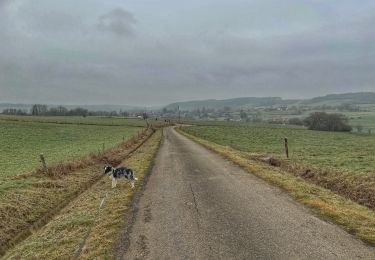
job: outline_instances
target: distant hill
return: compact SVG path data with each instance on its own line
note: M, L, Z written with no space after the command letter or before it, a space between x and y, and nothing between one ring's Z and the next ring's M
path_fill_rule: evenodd
M332 94L320 97L318 97L307 100L302 101L301 104L310 105L325 105L323 104L332 105L338 105L346 103L349 104L354 104L358 105L363 104L375 104L375 93L373 92L359 92L357 93L333 94Z
M83 105L81 106L77 105L73 105L75 106L67 105L69 106L65 106L70 109L73 108L80 107L86 109L90 111L108 111L106 112L115 111L121 111L119 110L126 111L139 111L148 110L147 108L141 107L132 106L124 105Z
M279 105L279 106L284 105L292 104L298 102L298 100L284 100L279 97L244 97L242 98L238 98L219 100L212 99L206 100L194 101L180 102L172 103L165 107L168 109L175 109L179 106L181 110L189 110L200 109L204 107L211 109L220 109L225 107L238 108L264 107Z
M294 99L287 99L285 100L279 97L246 97L218 100L213 99L181 102L178 102L167 105L165 108L170 110L174 110L179 106L181 110L192 110L205 108L214 109L221 109L225 107L229 107L236 109L260 107L283 106L287 105L289 106L293 105L300 106L309 106L334 105L346 104L346 103L355 105L366 104L375 104L375 93L371 92L360 92L358 93L332 94L320 97L316 97L311 99L302 100Z
M334 94L308 99L283 99L279 97L244 97L219 100L214 99L202 100L197 100L182 102L176 102L165 106L166 109L171 110L175 110L179 106L181 110L192 110L205 108L208 109L222 109L225 107L230 107L233 109L241 109L261 107L298 106L312 106L310 107L326 105L336 106L342 104L350 104L354 105L369 104L375 104L375 92L360 92L356 93ZM123 105L62 105L70 109L78 107L87 109L90 111L132 111L159 110L159 107L152 107L148 108ZM32 105L33 104L22 104L0 103L0 112L8 108L14 108L29 111ZM50 107L55 107L58 105L47 105Z

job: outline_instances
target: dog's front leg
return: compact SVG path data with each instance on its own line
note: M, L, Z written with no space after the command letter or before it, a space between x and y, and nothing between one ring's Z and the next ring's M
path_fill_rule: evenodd
M112 188L115 188L117 184L116 177L115 179L112 175Z

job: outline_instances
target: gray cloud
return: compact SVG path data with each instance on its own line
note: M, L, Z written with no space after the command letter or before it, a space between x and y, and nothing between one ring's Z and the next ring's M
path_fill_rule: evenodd
M308 97L332 93L354 91L375 91L375 41L373 31L375 23L375 4L371 1L344 0L339 6L323 0L313 1L285 0L281 9L279 0L269 0L265 5L263 0L242 1L216 0L199 1L193 0L185 4L177 3L171 0L157 0L144 3L137 1L131 2L128 6L115 8L121 1L113 0L104 1L92 0L90 6L74 0L57 1L43 0L36 1L22 0L0 1L0 82L0 102L85 103L102 103L109 99L113 103L135 105L155 105L182 100L210 98L226 98L242 96L263 96ZM129 42L120 39L133 39Z
M0 8L3 4L4 5L10 1L11 0L0 0Z
M100 30L109 32L121 37L126 36L134 36L135 34L133 26L136 24L136 20L132 13L129 12L121 8L116 8L111 11L99 17L98 26Z

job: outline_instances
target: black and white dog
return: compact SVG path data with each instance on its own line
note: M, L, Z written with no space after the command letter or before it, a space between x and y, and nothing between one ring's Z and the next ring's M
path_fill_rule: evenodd
M115 188L117 184L117 179L123 177L124 177L130 181L132 188L134 188L135 187L134 182L139 179L134 177L134 174L132 169L124 167L117 168L111 167L113 166L106 165L104 168L104 174L110 173L110 177L112 178L112 188Z

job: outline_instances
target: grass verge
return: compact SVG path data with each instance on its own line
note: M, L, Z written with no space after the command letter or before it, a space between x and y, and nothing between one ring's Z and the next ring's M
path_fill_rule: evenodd
M131 189L130 184L125 180L120 180L117 187L111 190L111 180L106 177L102 178L95 184L74 200L57 215L46 225L42 228L12 249L8 251L4 258L7 259L69 259L73 258L79 248L82 248L78 259L113 259L114 255L114 249L119 230L126 220L126 214L131 205L132 199L137 189L141 186L146 173L150 169L154 156L157 151L161 137L161 131L157 131L154 135L121 164L132 168L139 179L136 185L136 189ZM105 197L107 193L103 208L99 211L98 207L101 199Z
M294 198L299 202L312 208L312 210L324 218L333 221L341 226L348 231L369 244L375 245L375 211L351 201L324 188L314 184L306 182L303 178L293 175L281 169L266 165L258 161L249 159L248 154L234 149L230 147L216 144L196 137L179 130L178 132L209 149L234 162L249 172L284 189Z
M105 152L96 158L81 163L77 166L75 162L72 163L60 164L65 167L57 167L56 169L64 169L63 174L55 174L59 172L53 170L55 166L50 168L53 175L47 176L37 171L37 172L14 177L14 182L17 182L16 188L9 187L1 192L2 198L0 202L0 255L23 239L27 237L46 223L72 200L102 178L102 168L107 159L111 158L109 161L116 165L122 161L131 153L145 142L152 134L153 130L146 130L144 133Z

